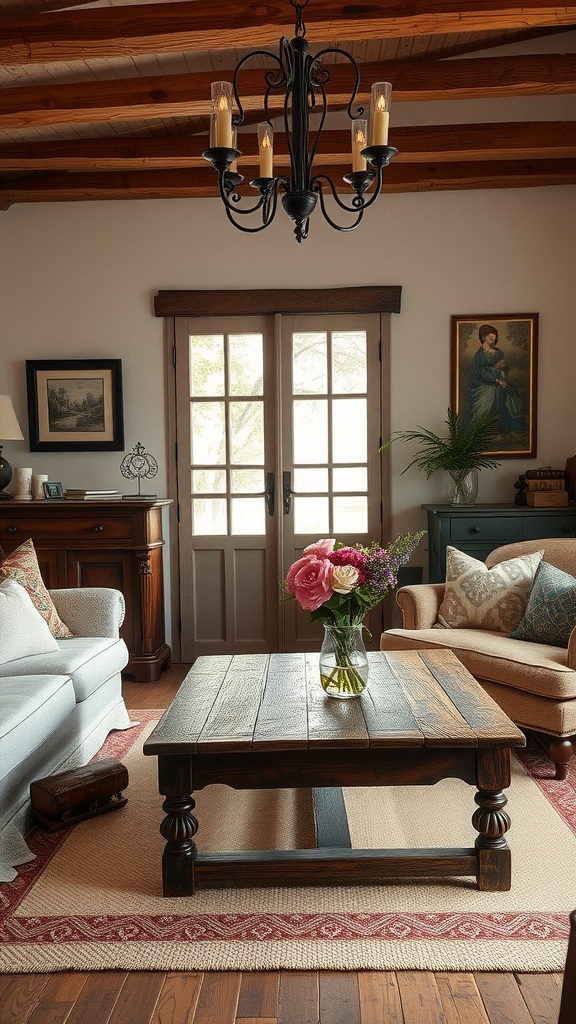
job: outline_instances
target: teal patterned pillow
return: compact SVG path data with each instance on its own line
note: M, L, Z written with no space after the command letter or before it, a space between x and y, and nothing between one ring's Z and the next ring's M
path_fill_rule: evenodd
M542 561L538 568L533 586L523 618L517 627L507 635L513 638L541 643L559 647L568 647L569 637L576 623L576 578L548 563Z

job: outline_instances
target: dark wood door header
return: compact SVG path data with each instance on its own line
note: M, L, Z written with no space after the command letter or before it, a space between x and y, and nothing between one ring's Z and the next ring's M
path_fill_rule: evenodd
M273 289L251 290L173 290L159 291L154 298L154 316L223 316L230 315L328 313L399 313L401 308L401 286L370 287L327 289Z

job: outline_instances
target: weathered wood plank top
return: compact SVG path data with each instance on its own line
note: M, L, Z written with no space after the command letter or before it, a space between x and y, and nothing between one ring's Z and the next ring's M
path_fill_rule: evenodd
M162 719L144 745L145 754L207 753L325 748L488 747L520 747L526 743L523 735L450 651L369 652L370 671L368 688L360 697L342 701L326 696L320 685L317 654L294 654L209 656L198 658Z

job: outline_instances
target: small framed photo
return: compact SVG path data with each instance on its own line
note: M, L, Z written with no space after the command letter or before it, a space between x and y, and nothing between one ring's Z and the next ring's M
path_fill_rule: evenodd
M538 313L525 314L487 314L451 317L451 407L468 426L488 412L496 418L496 442L494 448L485 454L499 458L531 458L536 456L537 442L537 373Z
M122 378L122 362L116 359L98 360L26 360L30 451L120 451L124 449Z
M45 499L50 500L58 500L64 498L63 486L61 482L53 481L44 481L42 485Z

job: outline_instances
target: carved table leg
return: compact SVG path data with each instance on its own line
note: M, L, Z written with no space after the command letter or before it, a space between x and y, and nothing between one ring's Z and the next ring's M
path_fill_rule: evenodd
M162 862L163 890L164 897L193 895L195 890L194 871L197 849L193 838L198 830L198 822L192 813L195 803L190 792L191 786L189 758L165 758L159 756L159 777L160 789L166 796L162 806L167 815L160 824L160 833L166 841ZM183 786L188 792L182 792Z
M508 801L501 788L510 784L509 751L494 750L492 751L478 751L477 762L477 779L478 791L475 795L475 802L479 805L472 818L472 825L480 833L475 843L478 857L478 886L481 891L508 891L511 887L511 854L505 836L511 825L509 816L503 809Z

